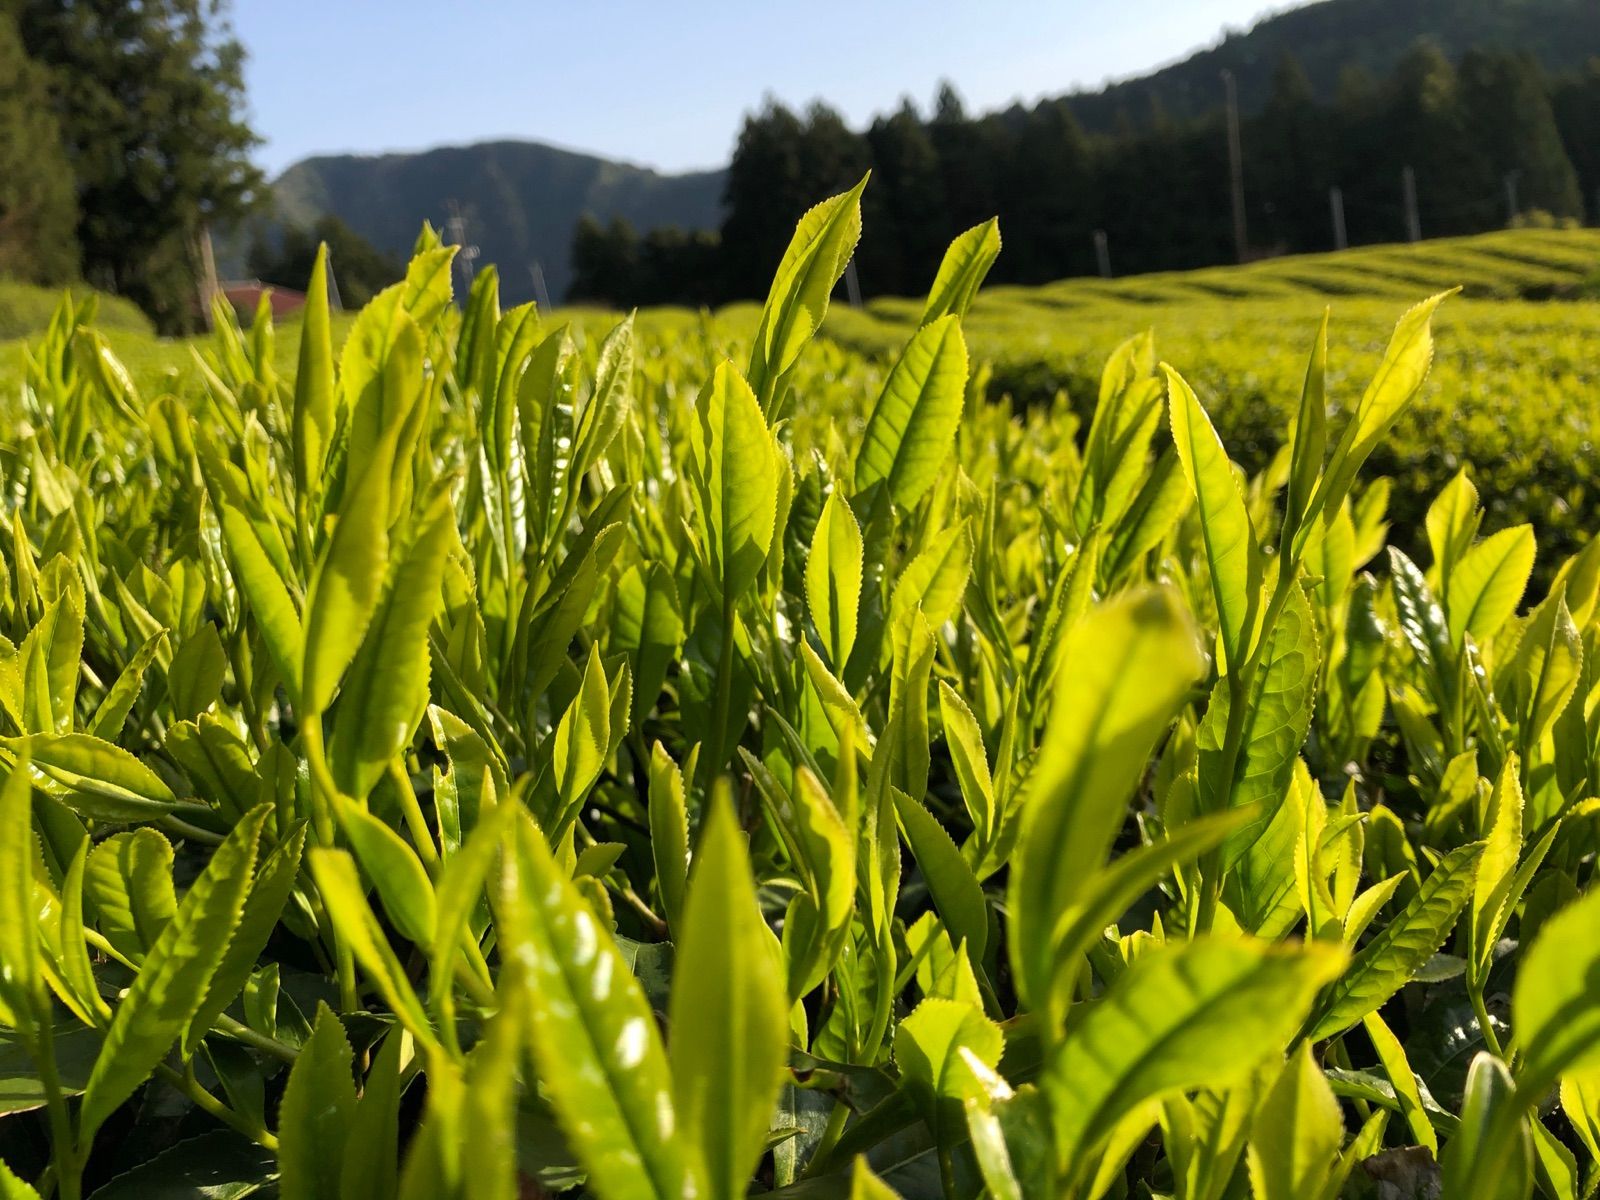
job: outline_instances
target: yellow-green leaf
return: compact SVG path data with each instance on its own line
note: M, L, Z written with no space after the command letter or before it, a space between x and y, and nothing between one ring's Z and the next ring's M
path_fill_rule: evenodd
M1539 1097L1562 1075L1589 1071L1600 1065L1600 1005L1595 1004L1595 975L1600 969L1600 891L1591 891L1543 923L1533 944L1523 954L1513 985L1512 1018L1523 1063L1518 1075L1518 1089Z
M816 204L802 216L776 271L753 342L748 376L770 410L776 403L776 386L820 328L827 310L829 298L850 259L861 232L860 198L868 177L864 177L854 188Z
M340 1200L343 1159L357 1101L353 1078L353 1054L340 1021L326 1005L319 1002L311 1036L301 1048L288 1077L278 1113L280 1195L286 1200Z
M1313 1058L1309 1044L1302 1042L1261 1102L1252 1122L1249 1147L1249 1170L1253 1195L1259 1200L1297 1200L1315 1195L1319 1184L1327 1177L1343 1143L1344 1127L1339 1102Z
M529 970L528 1032L541 1087L551 1103L572 1148L588 1172L591 1187L609 1200L674 1200L697 1191L698 1177L687 1155L673 1100L673 1083L650 1008L609 933L599 925L593 909L559 869L540 831L524 816L516 830L516 870L499 907L502 958L518 958Z
M982 224L968 229L953 240L945 252L919 321L919 327L925 327L946 315L964 316L989 270L1002 249L998 218L992 218Z
M861 532L849 505L835 489L827 498L813 536L804 574L807 604L834 672L842 674L855 642L863 571L863 546Z
M29 782L29 765L25 754L12 765L0 790L0 1009L8 1009L24 1029L31 1029L39 1006L39 949L33 926L36 918L32 880L35 841L32 822L32 792Z
M968 370L968 352L957 316L949 313L916 331L890 372L862 436L855 469L855 485L860 491L882 481L897 505L904 509L912 508L933 483L952 446L961 416Z
M151 820L170 810L177 802L169 786L150 768L127 751L87 734L36 734L21 738L0 739L0 743L15 758L25 757L31 760L34 781L41 789L54 794L85 815L111 821Z
M301 702L309 715L325 712L346 669L356 654L379 603L388 560L391 475L400 428L397 424L387 428L375 443L369 458L350 461L361 470L359 476L347 481L335 528L311 582L306 601Z
M683 775L658 740L652 747L649 765L648 811L651 847L663 914L674 937L681 936L683 909L687 886L689 848L687 810Z
M1220 624L1219 643L1225 655L1227 672L1237 671L1244 663L1252 636L1261 583L1261 560L1253 525L1226 452L1210 420L1192 389L1172 368L1163 366L1168 379L1172 433L1184 473L1197 504L1212 593Z
M454 538L454 512L447 492L441 492L423 516L417 536L405 558L399 562L346 675L328 748L331 770L341 790L359 799L366 797L391 761L410 743L427 703L429 691L428 631L442 602L442 581L446 557Z
M1451 572L1446 592L1448 624L1452 642L1459 647L1468 632L1481 645L1495 634L1516 611L1533 568L1536 546L1532 525L1521 525L1492 534L1466 552Z
M1337 975L1346 962L1343 949L1325 945L1288 946L1217 936L1143 954L1071 1028L1046 1065L1045 1083L1051 1102L1057 1161L1063 1175L1093 1166L1093 1150L1130 1110L1148 1100L1190 1088L1224 1089L1246 1077L1266 1060L1282 1053L1306 1013L1317 990Z
M741 596L758 578L773 542L778 496L778 472L788 468L769 431L753 391L730 362L720 362L698 399L698 417L691 443L697 469L700 498L699 517L703 523L712 572L726 595Z
M1070 906L1083 882L1102 865L1127 814L1128 802L1154 746L1205 667L1193 625L1173 593L1162 590L1131 591L1096 607L1067 634L1049 720L1027 788L1022 830L1012 868L1009 896L1010 948L1020 990L1030 1005L1041 1005L1054 968L1052 938L1058 916Z
M260 835L271 806L261 805L252 810L218 847L146 958L127 995L120 1001L85 1090L79 1122L79 1147L87 1149L100 1125L150 1076L202 1006L210 982L239 923L253 875Z
M690 883L675 963L670 1015L673 1092L685 1139L699 1150L710 1200L734 1200L743 1196L762 1153L787 1060L788 1003L777 961L775 940L761 917L743 836L735 823L726 779L715 786Z
M1405 985L1445 941L1471 895L1476 864L1484 844L1479 842L1456 848L1440 861L1403 912L1371 939L1321 1001L1306 1034L1314 1041L1342 1032L1370 1012L1374 1012Z

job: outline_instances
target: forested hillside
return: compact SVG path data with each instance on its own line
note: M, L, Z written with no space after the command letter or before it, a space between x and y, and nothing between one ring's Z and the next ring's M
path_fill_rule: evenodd
M1230 31L1215 45L1153 72L1070 98L1074 115L1088 129L1110 131L1124 118L1143 123L1157 107L1174 118L1201 116L1220 104L1219 73L1226 68L1235 74L1242 106L1249 110L1263 106L1272 94L1274 69L1285 54L1295 55L1316 95L1324 100L1336 97L1342 79L1352 72L1378 77L1390 74L1416 40L1426 38L1454 59L1477 47L1531 53L1548 71L1579 71L1600 48L1600 7L1589 0L1335 0L1294 6L1243 31Z
M1487 231L1518 223L1557 223L1600 219L1600 57L1600 6L1553 0L1489 4L1473 0L1434 0L1378 5L1365 0L1332 0L1274 18L1178 65L1091 96L1067 96L987 114L969 114L954 87L944 86L928 114L909 103L858 131L823 104L798 113L773 102L746 119L729 171L719 237L690 239L586 221L574 233L575 298L712 303L761 294L764 264L780 251L792 221L819 197L873 170L863 215L877 236L863 245L856 267L864 294L913 294L926 285L940 248L958 231L997 213L1009 248L995 274L1009 283L1035 283L1077 275L1187 269L1278 254ZM1240 98L1243 245L1235 230L1221 67L1232 69Z

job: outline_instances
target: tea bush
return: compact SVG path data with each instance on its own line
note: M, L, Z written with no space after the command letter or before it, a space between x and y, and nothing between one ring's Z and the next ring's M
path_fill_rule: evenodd
M992 221L956 239L894 357L882 363L816 338L858 235L860 186L806 214L733 358L726 321L623 319L601 339L499 302L491 270L455 305L446 247L425 230L406 277L355 317L340 351L325 303L307 309L292 368L265 313L245 331L227 316L188 376L151 395L69 301L35 346L0 455L6 511L0 608L0 1196L631 1197L1322 1197L1442 1186L1447 1197L1590 1196L1600 1175L1600 899L1592 889L1600 775L1600 550L1586 544L1527 602L1536 531L1502 521L1463 470L1427 506L1416 554L1385 547L1391 484L1364 471L1417 409L1442 294L1405 312L1356 400L1314 323L1281 448L1252 476L1234 466L1203 401L1144 333L1116 347L1081 418L1064 398L1017 412L988 402L962 327L1001 242Z

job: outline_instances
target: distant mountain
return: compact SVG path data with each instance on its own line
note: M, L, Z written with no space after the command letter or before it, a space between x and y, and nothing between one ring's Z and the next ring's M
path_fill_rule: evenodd
M292 165L273 184L277 220L306 227L322 213L333 212L380 249L404 257L425 218L442 228L454 201L465 221L467 239L481 248L481 262L497 264L504 299L519 302L533 297L531 264L540 262L550 295L559 302L570 282L570 250L574 226L585 211L604 221L620 216L642 229L674 225L687 229L711 229L719 225L723 170L672 175L535 142L498 141L412 153L317 156Z
M1432 40L1452 61L1471 49L1528 51L1550 72L1577 71L1600 52L1600 4L1593 0L1325 0L1285 10L1260 20L1246 32L1229 32L1222 41L1175 63L1092 92L1066 95L1075 117L1088 129L1107 131L1126 119L1143 126L1157 109L1173 119L1200 116L1222 106L1221 70L1235 74L1242 110L1259 110L1269 97L1272 75L1283 54L1292 53L1299 61L1319 99L1332 98L1345 71L1352 68L1384 78L1420 37Z
M669 225L691 230L720 227L725 170L672 175L536 142L499 141L413 153L319 156L290 166L274 184L277 221L307 226L323 213L332 212L382 250L404 256L424 218L441 227L455 201L466 221L467 236L500 271L503 297L517 302L533 295L530 264L541 262L550 296L561 301L571 280L571 245L576 222L586 211L603 221L622 216L641 231ZM1244 112L1258 111L1268 99L1275 69L1286 52L1296 56L1318 98L1331 99L1349 69L1384 78L1419 38L1430 39L1453 60L1472 48L1528 51L1549 72L1575 71L1600 52L1600 0L1324 0L1279 12L1184 59L1141 76L1062 97L1086 130L1108 132L1127 126L1147 126L1157 112L1179 121L1214 113L1222 102L1221 70L1233 71ZM242 263L244 240L236 235L218 251L227 271Z

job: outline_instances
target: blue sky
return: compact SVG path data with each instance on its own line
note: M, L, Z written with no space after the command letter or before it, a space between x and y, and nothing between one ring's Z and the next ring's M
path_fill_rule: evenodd
M266 142L256 157L272 174L307 154L408 149L505 137L541 140L669 170L716 166L728 160L742 116L769 93L796 107L823 97L858 127L908 94L926 110L940 78L952 79L973 112L1139 73L1217 39L1224 27L1244 28L1265 11L1287 6L1258 0L910 0L581 1L555 4L537 0L234 0L233 26L249 52L247 79L251 119Z

